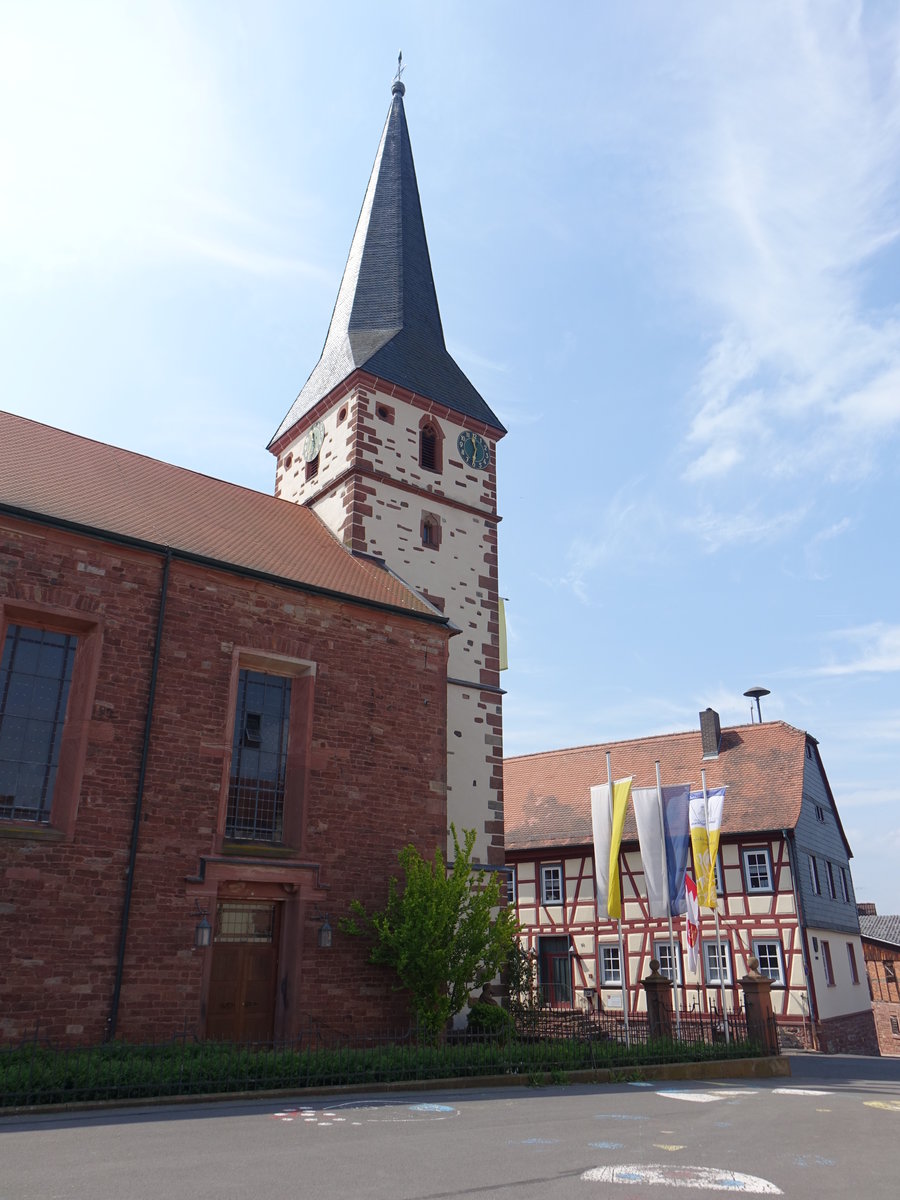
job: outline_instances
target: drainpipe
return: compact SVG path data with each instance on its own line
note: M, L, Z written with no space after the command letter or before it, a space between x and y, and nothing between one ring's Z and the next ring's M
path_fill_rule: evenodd
M158 614L139 775L133 821L119 944L114 987L110 1013L107 1022L106 1041L112 1040L116 1033L127 939L145 781L148 759L163 627L172 554L171 548L167 547L165 552Z
M800 937L801 955L807 1001L807 1007L810 1030L810 1044L813 1049L817 1049L817 1041L815 1033L815 1019L812 994L810 988L810 981L811 977L808 956L808 952L805 923L801 909L797 884L797 877L796 856L793 838L793 830L782 829L782 834L787 844L795 909L798 925L798 933Z

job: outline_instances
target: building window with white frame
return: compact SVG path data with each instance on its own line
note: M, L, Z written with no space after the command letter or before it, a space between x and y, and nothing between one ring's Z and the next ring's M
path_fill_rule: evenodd
M541 866L541 900L544 905L562 905L564 897L562 865L558 864Z
M732 981L730 945L726 942L709 941L703 943L705 973L707 983L712 986L721 984L730 985Z
M769 892L773 890L770 858L768 849L761 848L743 850L744 875L748 892L752 893Z
M782 947L778 940L759 939L753 941L753 952L758 961L758 969L761 974L772 980L773 986L784 986L785 981L784 974Z
M673 943L666 941L659 941L653 943L653 956L660 963L659 972L666 978L678 984L682 982L681 948L677 941ZM674 947L674 964L673 961L673 945Z
M847 868L843 867L839 867L839 874L841 889L841 893L843 901L849 903L850 901L850 893L849 874Z
M621 985L622 981L621 962L618 945L601 945L599 949L600 955L600 973L601 983L606 986Z

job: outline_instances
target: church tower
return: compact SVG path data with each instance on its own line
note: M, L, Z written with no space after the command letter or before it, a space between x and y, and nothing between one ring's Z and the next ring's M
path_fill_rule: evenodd
M448 821L477 831L475 857L484 864L503 864L502 733L497 539L496 446L506 430L446 350L433 278L403 102L404 84L397 80L321 357L268 447L277 456L276 495L312 508L352 552L377 557L445 614L458 632L450 641L448 676Z

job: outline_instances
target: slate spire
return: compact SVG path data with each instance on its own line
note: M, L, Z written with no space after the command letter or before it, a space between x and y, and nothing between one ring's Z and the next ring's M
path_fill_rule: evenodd
M504 432L503 426L446 350L432 273L403 100L405 87L398 77L392 85L392 100L356 228L321 358L272 439L273 443L357 367Z

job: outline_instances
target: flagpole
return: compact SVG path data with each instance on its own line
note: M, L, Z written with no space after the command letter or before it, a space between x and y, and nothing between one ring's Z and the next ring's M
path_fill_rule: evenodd
M667 909L669 943L673 977L673 987L675 998L676 1031L679 1042L681 1038L681 1012L678 977L678 961L676 957L671 906L671 896L669 882L665 835L665 826L663 814L663 803L659 760L655 760L655 767L659 817L662 836L661 840L663 875Z
M718 892L715 888L715 868L711 861L710 866L711 878L716 895L716 901L714 909L716 944L716 951L718 962L718 969L720 998L726 1045L730 1043L730 1037L728 1017L725 1004L725 988L723 974L723 960L720 933L718 906ZM701 769L701 779L703 794L705 818L707 827L707 839L708 835L708 801L705 769Z
M630 1047L630 1030L626 981L626 964L621 919L621 915L617 919L618 942L619 950L622 999L625 1029L626 1045ZM610 819L612 823L614 811L613 802L613 783L611 769L611 753L607 750L606 757L610 813Z

